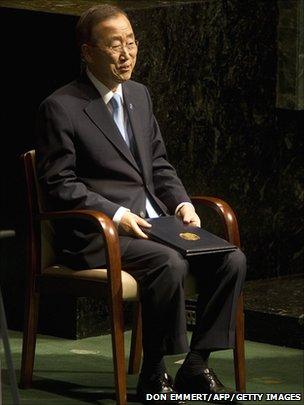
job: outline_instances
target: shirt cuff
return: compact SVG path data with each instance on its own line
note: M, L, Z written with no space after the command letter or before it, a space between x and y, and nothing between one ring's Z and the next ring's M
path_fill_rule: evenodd
M195 209L192 203L188 202L183 202L181 203L176 207L175 211L175 215L177 214L181 207L185 205L189 205L193 207Z
M130 212L130 209L120 206L118 209L115 213L112 219L116 226L119 226L121 219L126 212Z

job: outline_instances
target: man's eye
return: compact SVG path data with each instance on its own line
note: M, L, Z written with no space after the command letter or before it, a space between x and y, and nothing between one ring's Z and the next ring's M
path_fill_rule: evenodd
M128 43L127 41L127 46L133 46L135 42L133 41L129 41Z
M122 44L120 44L115 43L111 45L111 49L112 47L115 51L115 49L119 49L121 45Z

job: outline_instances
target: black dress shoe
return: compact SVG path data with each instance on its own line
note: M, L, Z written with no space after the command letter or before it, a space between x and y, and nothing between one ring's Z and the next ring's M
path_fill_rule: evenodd
M180 368L176 375L174 386L175 390L180 393L188 393L215 394L234 393L234 391L226 387L221 383L216 375L213 370L208 368L204 369L202 373L194 376L186 376L184 371ZM218 403L226 403L226 400L212 401Z
M185 402L174 398L175 394L177 394L173 387L173 378L166 373L161 374L163 375L156 375L149 379L147 379L141 374L138 381L137 388L137 394L138 398L142 403L157 404L185 404Z

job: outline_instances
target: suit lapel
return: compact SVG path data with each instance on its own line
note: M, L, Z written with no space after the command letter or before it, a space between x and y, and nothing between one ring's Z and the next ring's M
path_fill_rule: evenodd
M147 172L147 165L144 163L148 162L149 156L143 135L142 120L138 106L135 99L133 94L129 91L127 83L123 84L123 93L124 101L130 124L134 136L137 149L140 161L139 164L142 169L142 173L145 179L148 179Z
M124 140L121 135L117 127L114 122L112 117L107 107L102 99L100 95L91 82L87 78L86 83L82 83L82 91L86 94L89 101L88 105L84 108L85 112L94 123L102 132L105 136L121 153L130 163L138 172L141 172L129 148Z

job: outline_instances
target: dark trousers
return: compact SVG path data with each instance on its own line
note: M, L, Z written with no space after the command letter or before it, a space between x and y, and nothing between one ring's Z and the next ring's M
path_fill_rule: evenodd
M122 258L122 266L127 271L139 282L142 306L143 332L143 349L156 352L160 351L164 354L173 354L189 352L189 347L186 332L185 300L184 285L185 278L190 271L195 276L197 288L199 294L196 311L196 325L190 344L190 349L205 349L216 350L234 347L235 339L235 324L237 301L243 286L246 272L246 260L244 254L239 250L224 254L214 254L186 259L174 249L150 240L135 239L130 242L126 251Z

